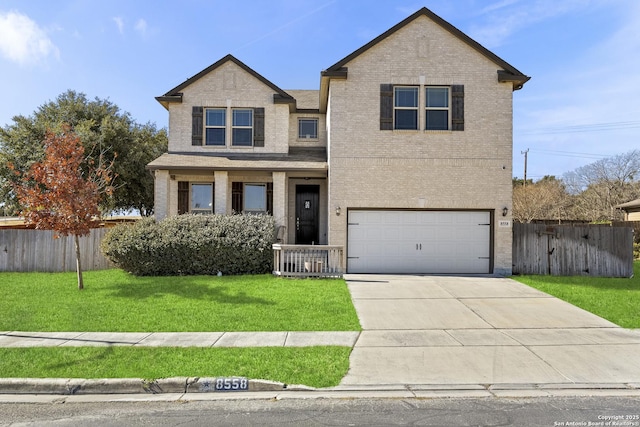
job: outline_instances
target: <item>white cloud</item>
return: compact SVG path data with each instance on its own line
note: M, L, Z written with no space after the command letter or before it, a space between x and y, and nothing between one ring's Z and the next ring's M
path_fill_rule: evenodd
M17 63L21 65L30 65L38 63L50 56L59 58L59 50L49 38L44 30L38 26L38 24L25 15L18 12L11 11L7 13L0 11L0 55L9 60Z
M484 7L480 12L480 14L484 14L498 10L512 5L520 1L521 0L502 0Z
M148 27L147 23L144 19L140 18L136 23L134 27L136 31L140 33L141 36L146 36Z
M124 21L122 17L114 17L112 18L116 25L120 34L124 34Z
M567 0L563 1L551 0L532 0L525 2L520 2L516 0L504 0L485 7L480 14L487 16L486 24L473 26L469 33L471 37L489 48L494 48L499 46L513 34L527 27L545 20L583 9L593 2L589 0Z

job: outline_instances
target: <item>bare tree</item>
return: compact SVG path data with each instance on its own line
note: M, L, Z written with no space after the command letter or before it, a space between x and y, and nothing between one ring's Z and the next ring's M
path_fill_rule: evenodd
M547 219L560 220L567 219L567 207L569 198L562 181L558 180L553 176L545 176L541 180L523 185L515 185L513 192L513 217L515 221L526 223L530 222L535 219Z
M573 215L578 219L583 219L591 221L597 221L618 219L620 215L614 207L619 204L640 197L640 150L633 150L626 153L599 160L593 163L583 166L565 174L563 178L568 190L574 197Z

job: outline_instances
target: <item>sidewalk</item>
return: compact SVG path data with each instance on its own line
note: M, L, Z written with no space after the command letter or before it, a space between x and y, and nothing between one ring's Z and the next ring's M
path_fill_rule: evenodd
M553 396L640 396L640 331L624 329L608 321L551 296L507 278L486 277L347 275L346 279L363 331L359 332L205 332L195 333L25 332L0 332L0 347L95 346L247 347L264 346L290 347L332 345L351 347L350 368L340 385L334 388L314 390L307 387L250 379L248 391L213 393L217 378L169 378L152 381L141 379L0 379L0 402L13 399L12 394L31 395L48 394L69 395L69 399L93 399L81 395L119 395L110 399L275 399L296 398L419 397L530 397Z
M10 331L0 333L0 347L78 347L101 346L197 347L287 347L324 346L342 346L353 347L360 333L351 331L343 332L334 331L326 332L303 331L295 332L146 332L142 333L92 332L32 332Z

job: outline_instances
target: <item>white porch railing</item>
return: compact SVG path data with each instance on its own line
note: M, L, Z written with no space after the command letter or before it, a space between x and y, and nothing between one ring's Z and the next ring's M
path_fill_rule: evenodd
M315 245L295 245L273 244L274 256L274 275L294 277L342 277L343 271L343 246Z

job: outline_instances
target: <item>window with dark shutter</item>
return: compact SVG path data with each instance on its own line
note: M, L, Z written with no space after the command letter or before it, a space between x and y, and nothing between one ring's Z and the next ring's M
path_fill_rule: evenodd
M254 127L253 131L254 133L254 138L253 143L254 147L265 147L265 108L254 108Z
M451 108L452 120L452 131L464 131L464 85L451 85L451 92L452 104Z
M380 130L393 130L393 113L394 109L393 102L393 84L380 84Z
M203 107L199 106L192 106L192 146L201 146L203 143Z
M242 213L243 209L243 182L232 182L232 210L234 214Z
M185 214L189 212L189 182L183 181L178 181L178 215Z

